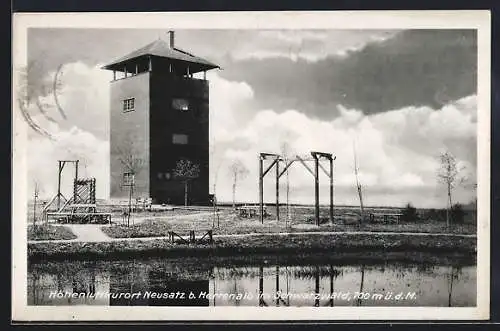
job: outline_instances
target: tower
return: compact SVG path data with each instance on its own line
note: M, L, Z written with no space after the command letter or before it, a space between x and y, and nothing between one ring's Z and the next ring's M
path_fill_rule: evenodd
M159 39L103 67L114 72L110 92L110 198L127 198L130 188L123 183L134 174L134 196L153 199L155 203L184 204L184 182L173 173L179 160L186 159L199 166L199 176L189 181L188 196L190 204L207 204L209 199L209 86L206 77L206 71L220 67L174 46L174 31L169 31L169 42Z

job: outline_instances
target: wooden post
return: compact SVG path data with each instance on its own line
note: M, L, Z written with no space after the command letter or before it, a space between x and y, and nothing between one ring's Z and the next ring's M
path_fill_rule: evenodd
M127 69L125 65L124 70L124 78L127 78Z
M136 64L135 69L135 73L137 76L138 72L138 64Z
M148 71L150 71L151 73L152 69L152 61L151 56L148 57L149 60Z
M59 212L60 206L61 186L61 173L64 166L64 161L58 161L59 165L58 166L58 182L57 199L57 208Z
M263 225L264 214L263 197L263 161L262 157L259 157L259 198L260 216L260 220Z
M38 193L38 184L35 181L34 203L33 212L33 224L35 227L36 223L36 209Z
M319 210L319 162L318 158L314 155L315 169L314 167L315 187L315 215L316 225L318 226L320 225Z
M78 170L79 160L76 160L75 163L75 173L74 186L74 190L73 199L74 203L76 203L77 195L77 190L78 184L77 186L78 174Z
M280 213L279 208L279 174L280 176L279 167L279 158L276 162L275 166L276 168L276 221L279 222Z
M330 222L333 226L334 220L334 185L333 180L334 176L333 171L333 157L332 157L329 159L330 163L330 206L329 210Z
M116 80L116 70L113 70L113 81Z

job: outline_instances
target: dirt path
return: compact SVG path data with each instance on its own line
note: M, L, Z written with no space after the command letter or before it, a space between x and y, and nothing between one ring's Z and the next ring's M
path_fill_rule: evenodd
M102 225L84 224L65 224L65 226L71 230L78 238L68 241L85 242L100 242L113 241L114 239L108 236L103 232L101 230Z
M405 232L384 232L362 231L357 231L317 232L297 232L275 233L259 233L237 234L232 234L214 235L213 238L236 238L256 236L276 236L299 235L309 235L313 234L318 235L324 235L341 234L349 236L350 235L375 235L390 236L397 235L420 236L441 236L450 237L471 238L475 238L476 234L463 234L441 233ZM99 225L66 225L78 236L76 239L68 240L46 240L28 241L28 243L44 243L57 242L61 243L70 242L99 242L122 241L143 241L167 239L169 237L156 237L134 238L113 238L109 237L102 232ZM183 238L188 239L188 235Z

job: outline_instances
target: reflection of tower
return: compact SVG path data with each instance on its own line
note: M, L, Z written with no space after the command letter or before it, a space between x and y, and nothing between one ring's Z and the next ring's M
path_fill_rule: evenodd
M110 172L111 178L110 193L112 198L126 198L127 190L122 185L123 177L131 173L135 174L135 193L142 197L151 197L156 203L184 203L184 187L182 182L173 176L173 172L179 159L188 159L201 168L197 178L190 181L189 196L191 203L207 204L209 199L209 87L205 72L218 66L182 50L174 46L174 32L170 31L170 43L159 39L103 67L114 72L111 84L110 125ZM121 73L121 77L117 77L117 73Z
M155 293L161 294L166 293L175 294L174 296L155 298L150 298L148 302L148 306L209 306L209 299L202 295L202 293L209 293L209 279L204 279L186 280L172 277L160 271L151 270L148 274L149 282L149 291ZM192 292L196 298L189 299L189 295Z

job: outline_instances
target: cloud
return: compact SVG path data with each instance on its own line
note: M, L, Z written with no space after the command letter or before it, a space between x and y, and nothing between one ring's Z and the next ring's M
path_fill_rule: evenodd
M366 115L411 106L428 106L434 108L439 108L452 101L470 95L476 94L477 68L477 47L476 32L472 30L406 30L374 42L365 42L342 53L343 57L327 51L327 56L312 62L300 57L293 59L285 57L253 58L234 60L225 65L232 70L224 70L220 76L229 80L245 80L255 92L254 109L272 108L277 110L298 109L317 118L329 119L338 112L336 105L341 104L348 108L361 109ZM312 45L303 49L314 49Z
M243 200L256 201L258 189L258 156L261 151L279 153L285 141L288 145L295 154L306 155L312 150L330 152L336 154L335 169L336 202L343 204L357 204L355 185L353 143L356 147L361 182L364 187L366 203L372 205L403 205L408 202L423 206L442 206L446 200L445 192L437 183L436 174L439 164L438 156L441 150L451 150L474 178L476 170L475 149L472 143L476 138L476 120L473 114L477 112L476 96L469 96L437 109L426 107L408 107L378 114L364 115L362 111L339 106L339 116L328 121L319 120L295 110L280 112L269 110L259 111L243 130L233 132L233 141L246 141L246 146L233 145L226 148L224 155L228 164L237 159L247 165L250 175L239 184L238 197ZM298 163L290 168L292 200L304 203L313 203L313 177ZM220 200L230 200L230 173L226 165L219 176L217 192ZM265 196L270 203L274 198L274 170L265 179ZM468 203L472 195L464 189L457 189L457 200ZM327 177L322 176L322 202L326 203L328 198Z
M38 104L33 101L27 110L34 122L50 134L52 140L31 130L28 135L29 142L27 157L28 157L29 195L33 192L35 181L39 184L41 198L51 198L57 191L57 161L80 159L80 176L95 177L97 181L97 195L102 198L107 196L109 188L109 166L108 162L109 156L108 130L109 124L109 76L97 67L89 66L81 62L77 62L64 65L58 75L61 87L55 98L53 93L38 97ZM62 185L65 196L70 195L74 171L69 163L65 168ZM40 81L53 82L56 72L50 72ZM59 113L58 107L62 110L66 118Z
M29 180L28 185L28 193L31 198L35 182L39 185L41 198L49 199L56 194L57 190L58 170L58 160L80 160L79 165L79 177L82 178L96 177L96 194L99 199L108 196L109 188L109 145L108 141L100 139L93 134L75 127L65 130L53 127L54 136L54 140L50 140L46 138L40 137L33 138L29 141L27 154L28 176ZM72 164L66 164L63 172L62 181L62 193L67 198L71 197L72 187L72 182L74 175L74 168Z

